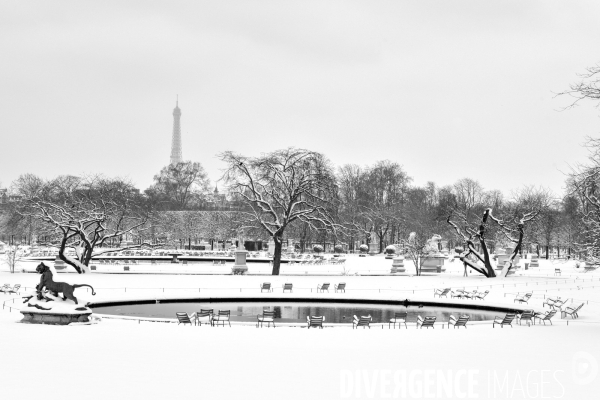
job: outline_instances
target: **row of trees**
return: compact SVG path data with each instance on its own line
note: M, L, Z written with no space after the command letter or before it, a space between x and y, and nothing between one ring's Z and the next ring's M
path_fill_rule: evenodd
M458 246L465 250L463 263L486 276L494 276L488 256L496 247L527 248L547 256L553 250L597 255L594 232L600 230L600 203L596 196L594 179L600 172L600 143L592 141L591 166L583 167L569 178L569 193L563 198L555 198L547 191L526 187L506 198L498 190L486 190L479 182L465 178L450 186L438 187L432 181L423 186L412 185L410 176L396 162L384 161L365 167L345 165L335 169L324 155L307 150L290 148L253 158L228 152L220 155L227 167L223 179L230 197L239 199L244 206L236 211L178 211L179 205L166 212L164 202L156 201L155 186L142 193L127 181L96 176L83 177L63 176L47 181L33 175L23 175L12 184L12 191L22 199L3 211L3 229L36 237L38 242L59 244L61 259L79 271L83 271L94 253L108 244L127 248L188 241L192 238L221 239L244 236L248 238L275 240L274 274L278 274L283 242L288 237L300 242L345 242L352 246L356 243L368 243L375 236L380 252L389 244L398 244L420 257L428 239L436 234L442 236L452 248ZM69 257L64 249L73 248L77 257Z
M399 164L384 160L371 166L343 165L336 170L323 154L303 149L290 148L255 157L226 152L219 156L226 166L223 179L230 202L237 205L235 212L183 214L167 212L200 209L208 197L210 183L200 163L188 162L170 165L154 177L154 184L142 194L129 182L97 176L83 178L64 176L46 181L32 175L23 175L12 185L12 193L22 199L2 211L3 230L18 228L39 238L47 238L60 244L60 258L80 272L84 272L95 249L126 237L136 237L138 242L126 241L125 245L135 247L154 244L156 237L179 238L200 234L215 237L248 235L271 238L275 244L273 274L279 273L283 240L286 236L302 241L316 239L320 241L368 242L375 236L381 250L389 243L400 244L418 260L425 255L428 238L439 234L461 249L461 259L465 266L489 277L495 276L490 260L490 252L501 245L513 248L512 260L525 246L549 256L552 249L582 256L593 262L600 261L600 140L589 139L590 162L576 167L568 178L566 195L557 197L542 189L526 187L506 197L498 190L485 190L481 183L465 177L450 186L438 187L432 181L423 186L412 185L411 179ZM598 100L599 68L594 66L567 94L575 97L574 106L582 99ZM66 256L66 248L75 249L76 258Z

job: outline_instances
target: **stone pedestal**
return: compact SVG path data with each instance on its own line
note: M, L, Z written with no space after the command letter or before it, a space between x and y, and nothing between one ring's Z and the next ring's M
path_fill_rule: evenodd
M497 254L497 259L496 270L502 270L504 267L506 263L510 258L514 249L506 249L506 254ZM518 253L513 262L513 266L511 270L515 270L519 268L520 254L519 256Z
M369 253L367 253L371 256L373 256L379 253L379 245L375 241L371 241L371 242L369 245Z
M58 257L60 256L57 255L54 262L54 267L56 271L61 270L66 268L67 264Z
M268 253L272 254L271 255L275 254L275 243L273 239L270 239L268 243Z
M406 272L406 270L404 264L404 256L400 255L399 256L393 259L392 267L391 272L392 274L397 273L402 273Z
M239 249L235 251L235 263L233 267L232 268L232 272L235 274L243 274L248 271L248 268L246 262L247 255L248 251Z
M172 263L178 263L178 258L177 258L180 253L168 253L168 255L172 256L171 264Z
M22 323L39 324L68 325L71 323L86 323L90 322L89 316L93 313L88 308L87 311L68 313L64 313L42 312L42 310L22 310L20 311L23 315Z
M537 254L533 254L532 253L531 258L530 268L539 268L539 257Z
M421 272L432 273L440 273L445 271L444 263L445 257L441 255L430 256L426 258L421 261Z

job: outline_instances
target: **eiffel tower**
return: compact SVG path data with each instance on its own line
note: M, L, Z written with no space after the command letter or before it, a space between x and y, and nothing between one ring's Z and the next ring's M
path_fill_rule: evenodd
M174 164L178 163L183 162L182 153L181 134L180 119L181 115L181 111L178 105L178 99L177 97L176 106L173 111L173 115L174 119L173 123L172 144L170 160L170 164Z

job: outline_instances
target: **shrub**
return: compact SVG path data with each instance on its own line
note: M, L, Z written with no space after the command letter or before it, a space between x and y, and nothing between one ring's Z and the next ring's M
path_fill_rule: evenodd
M343 253L344 249L342 245L336 245L334 248L334 252L337 253Z
M385 248L385 253L388 254L395 254L396 252L396 247L392 245L390 245Z
M369 245L363 244L359 246L359 250L364 253L368 252L369 248L368 246Z
M323 252L323 246L319 245L314 245L313 247L313 251L316 253L320 253Z

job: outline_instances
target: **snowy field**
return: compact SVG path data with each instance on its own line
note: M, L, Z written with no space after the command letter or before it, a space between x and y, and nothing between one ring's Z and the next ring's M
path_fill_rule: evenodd
M366 299L390 299L433 300L433 289L446 287L491 290L484 303L513 306L516 293L534 292L528 307L542 312L544 297L559 296L575 304L584 303L579 319L553 317L554 325L515 326L511 328L494 328L487 322L469 324L467 329L448 329L443 322L437 322L434 329L418 330L412 322L407 329L387 329L387 321L376 321L371 329L352 330L350 323L318 330L295 326L258 329L252 325L232 323L232 328L179 326L175 324L105 318L98 324L75 326L20 325L20 298L0 294L3 307L0 316L1 342L0 392L4 398L29 399L137 399L262 398L266 399L401 398L541 398L596 399L600 390L598 366L600 358L600 272L585 272L572 262L540 261L540 269L524 271L505 279L488 279L474 275L463 277L461 264L447 262L447 273L417 277L409 276L415 267L406 261L407 275L390 277L391 260L378 257L349 257L345 268L337 266L285 266L280 277L265 276L269 266L251 267L249 276L212 275L207 268L201 273L192 266L158 265L154 274L124 273L59 274L58 280L92 284L98 293L95 297L81 287L74 294L85 301L199 296L258 296L261 282L270 281L275 288L274 296L283 296L281 286L286 282L294 283L294 296L314 298L317 284L347 282L347 292L318 295ZM30 291L39 282L39 274L2 272L0 283L21 284ZM561 268L561 276L554 276L555 268Z

